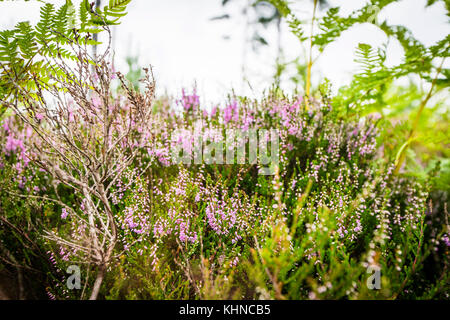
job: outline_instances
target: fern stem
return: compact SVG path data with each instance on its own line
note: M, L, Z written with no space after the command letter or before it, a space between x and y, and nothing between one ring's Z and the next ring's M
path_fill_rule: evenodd
M445 60L445 56L441 62L441 63L437 69L436 74L432 82L431 87L427 95L423 101L421 103L419 109L407 138L407 141L411 139L414 135L417 130L418 124L420 120L421 115L427 103L430 99L432 97L434 88L436 84L438 77L442 69ZM409 144L403 149L398 162L394 172L396 174L398 173L405 160L406 156L406 151L409 145Z
M314 6L312 19L311 24L310 40L309 55L309 59L307 69L306 88L306 92L305 109L308 110L311 87L311 72L313 61L312 55L313 41L313 31L316 12L318 0L314 0Z
M432 92L436 84L437 80L438 77L442 69L445 60L445 56L441 62L440 66L438 67L436 76L435 77L432 82L431 88L426 97L422 102L420 106L419 110L417 114L412 128L409 135L410 139L414 134L417 129L421 114L426 104L432 96Z

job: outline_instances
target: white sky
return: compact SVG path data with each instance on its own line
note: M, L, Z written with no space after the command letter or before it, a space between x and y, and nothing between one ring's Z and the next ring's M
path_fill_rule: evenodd
M275 44L276 34L274 29L267 31L269 42L274 46L270 48L263 48L255 54L250 49L246 59L247 76L253 90L242 82L243 53L245 22L238 12L245 0L232 0L227 7L223 8L220 0L133 0L129 7L128 14L115 29L115 58L117 69L125 73L127 69L124 59L127 55L138 55L142 66L150 64L154 67L159 90L178 96L182 87L191 88L195 82L204 101L219 101L234 89L237 93L256 94L270 85L275 59ZM355 70L354 51L359 42L364 42L378 47L386 41L384 34L373 26L368 24L358 26L344 33L339 40L328 47L313 67L314 80L318 82L318 75L325 76L331 80L335 88L349 81L351 72ZM419 40L429 46L450 33L450 27L444 6L442 2L425 9L426 0L404 0L389 6L379 13L379 21L386 19L391 24L399 24L407 26ZM0 29L11 28L19 21L30 20L33 24L38 20L40 4L36 1L26 2L22 0L0 2ZM289 31L284 23L282 29L282 46L287 60L293 59L304 50L297 40ZM342 13L347 13L364 5L365 0L329 0L330 6L341 6ZM402 56L402 49L397 43L391 42L388 48L388 61L392 64L400 63ZM311 0L293 0L300 15L305 12L312 12ZM232 20L210 21L210 18L225 13L234 13ZM54 0L49 2L62 4L64 0ZM224 35L230 36L230 40L223 40Z

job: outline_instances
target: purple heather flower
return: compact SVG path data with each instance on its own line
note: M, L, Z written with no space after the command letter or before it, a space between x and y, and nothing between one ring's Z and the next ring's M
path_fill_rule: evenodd
M68 216L68 210L67 212L66 208L62 208L61 218L64 219Z

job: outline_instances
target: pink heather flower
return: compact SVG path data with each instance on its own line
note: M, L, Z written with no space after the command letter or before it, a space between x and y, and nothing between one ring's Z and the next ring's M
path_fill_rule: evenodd
M246 115L243 122L244 122L241 128L245 131L246 130L248 130L250 126L254 121L255 120L253 116L249 115Z
M117 78L116 73L116 71L114 66L112 66L111 71L112 71L111 74L111 80L113 80Z
M49 251L47 251L48 256L49 254L49 259L53 266L56 266L56 260L55 260L53 252Z
M99 108L101 105L101 101L98 97L94 97L92 98L92 102L94 106L94 107Z
M239 118L239 114L237 111L237 103L235 100L233 103L227 106L224 110L224 118L225 124L226 124L232 120L233 120L237 121ZM234 114L234 118L233 116Z
M64 219L68 216L68 212L67 212L66 208L62 208L61 218Z
M47 291L46 292L50 300L56 300L56 298L51 292Z
M211 112L210 116L213 117L216 115L217 111L217 106L214 106Z
M9 126L7 121L5 120L4 124L3 125L4 130L7 132L9 132Z
M23 142L21 139L17 139L15 138L11 135L9 135L6 140L5 149L6 152L8 153L16 151L17 148L19 148L23 150L25 149L24 146Z
M72 108L69 107L68 110L68 119L69 123L74 121L75 117L74 119L74 116Z
M196 88L194 88L193 91L192 95L186 94L185 89L182 89L182 97L179 101L185 110L186 111L192 110L200 104L199 101L199 97L196 92Z
M382 116L379 112L375 112L368 115L368 117L369 119L378 120L382 118Z
M450 245L450 240L447 234L445 234L442 238L442 239L447 247L449 247Z
M31 127L27 127L26 130L26 137L29 138L30 138L33 132Z
M38 113L36 115L36 119L40 121L45 117L41 114L39 113Z

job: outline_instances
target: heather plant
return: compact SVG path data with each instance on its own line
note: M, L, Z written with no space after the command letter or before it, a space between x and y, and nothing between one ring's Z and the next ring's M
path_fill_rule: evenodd
M403 152L412 152L403 134L408 124L395 125L381 112L371 112L364 101L355 98L351 109L341 93L333 97L327 80L314 92L287 94L275 86L255 100L233 94L219 105L204 105L195 88L184 88L178 97L154 97L155 84L150 69L145 69L143 80L137 83L135 71L128 80L111 67L108 53L90 56L87 44L66 36L66 44L77 58L71 63L64 56L52 55L48 58L61 76L49 75L48 82L36 77L26 80L34 85L29 88L17 79L9 83L22 99L0 98L8 110L0 120L0 236L1 268L17 273L21 298L28 287L38 292L35 298L64 299L355 299L413 299L448 298L449 287L448 162L420 159L427 165L413 172L401 166ZM324 34L309 37L313 45L324 45L369 14L365 6L356 18L338 19L337 12L332 10L319 23ZM291 27L300 34L300 23L282 1L273 1L281 14L291 19ZM428 157L447 158L444 143L432 140ZM422 95L409 87L401 108L408 108ZM425 67L431 73L433 59L434 49L427 49ZM374 63L370 48L361 45L361 53ZM70 275L79 277L80 286L70 286ZM445 116L435 115L438 123L445 127ZM429 113L422 105L418 116ZM330 27L339 22L339 30Z
M445 286L447 260L438 258L438 279L427 279L423 269L427 259L445 256L448 231L441 227L432 227L436 206L445 215L443 204L432 205L428 182L394 174L394 160L382 157L383 141L379 138L384 122L376 115L360 119L340 119L340 110L334 110L326 96L320 101L311 101L306 112L303 97L287 97L277 89L260 102L234 98L223 107L205 115L200 109L196 98L188 98L185 91L182 100L189 106L181 113L174 108L153 109L156 122L166 125L150 127L147 144L139 145L134 159L112 185L110 204L117 231L117 241L101 295L110 298L268 298L289 299L312 298L384 298L409 297L410 291L419 296L434 292L442 294ZM251 123L259 128L276 126L280 139L280 159L275 176L259 175L257 165L247 162L240 164L175 164L170 156L171 145L178 142L168 139L172 130L197 124L199 119L222 129L247 126L250 113L252 118ZM11 150L4 163L23 162L21 138L27 133L26 129L14 133L3 125L5 148ZM81 263L62 246L53 246L53 258L59 269L64 271L68 264ZM68 208L61 208L67 232L83 225ZM367 284L368 270L381 270L381 290L371 290ZM73 294L62 287L50 293L58 298ZM74 190L68 188L65 196L77 203ZM413 281L420 274L423 285L415 289ZM159 146L159 151L146 153L147 145ZM17 188L28 188L18 179ZM44 179L51 179L51 175L41 173Z
M92 300L96 298L106 269L112 257L117 240L117 228L110 199L115 196L112 186L133 161L140 147L146 143L147 134L142 125L149 125L154 88L149 72L145 81L146 93L137 93L125 83L123 76L114 74L105 59L106 53L97 60L89 55L86 48L68 40L79 59L74 67L68 65L63 58L55 58L54 62L64 73L64 77L51 79L58 85L46 86L38 78L34 78L34 84L37 89L35 93L36 98L17 84L17 88L23 96L21 103L2 100L3 105L9 106L26 126L26 137L22 135L18 138L9 135L7 139L6 151L20 150L17 170L31 161L50 176L56 186L61 183L70 188L74 193L68 202L63 202L55 186L55 198L45 198L55 202L61 206L61 218L65 219L70 215L72 234L67 237L62 236L53 231L46 231L47 236L58 243L66 259L71 255L78 255L98 268L98 272L91 296ZM124 94L116 99L111 92L111 81L118 76ZM74 73L73 68L77 69L77 78Z
M137 174L130 170L115 186L118 191L116 199L121 257L115 262L120 273L109 275L113 290L108 297L149 298L289 298L393 298L400 294L406 296L411 276L420 272L422 263L432 251L448 250L444 247L425 244L426 213L431 214L431 204L427 204L429 187L409 178L395 176L393 163L378 158L382 142L376 140L381 120L376 117L352 121L338 120L338 112L333 110L328 103L316 102L308 112L303 111L302 99L281 98L274 94L259 105L255 114L255 124L269 121L280 128L282 160L275 176L255 176L254 164L237 165L237 179L222 175L228 171L223 165L171 165L155 162L147 178L135 178ZM368 268L381 270L381 291L371 290L366 284ZM234 108L244 115L256 106L235 103ZM229 110L218 110L218 120L228 118ZM440 291L443 281L433 285L428 283L429 289ZM166 115L175 123L186 115ZM281 117L267 117L272 113ZM437 237L444 236L441 229ZM236 116L234 126L240 121ZM292 123L283 117L291 117Z

